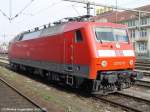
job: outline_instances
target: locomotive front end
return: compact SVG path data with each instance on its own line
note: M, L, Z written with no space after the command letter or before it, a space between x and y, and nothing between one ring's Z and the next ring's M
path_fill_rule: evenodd
M135 61L135 55L134 50L130 41L127 30L125 27L120 28L116 27L112 26L114 27L95 27L94 30L96 39L97 57L95 62L96 66L95 71L97 71L97 75L96 80L93 81L93 92L95 93L99 93L106 94L112 92L119 91L123 89L131 87L135 82L137 79L141 79L143 75L141 73L135 72L134 73Z

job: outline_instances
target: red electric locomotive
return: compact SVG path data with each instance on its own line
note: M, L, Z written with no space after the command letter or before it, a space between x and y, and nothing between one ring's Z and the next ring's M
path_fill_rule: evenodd
M21 69L34 72L38 72L49 80L61 81L65 83L74 87L80 87L85 88L93 93L100 94L105 94L126 88L130 87L135 81L135 80L140 78L141 74L133 71L135 63L135 56L133 48L128 33L127 28L125 25L110 23L91 22L87 21L82 22L76 21L72 21L63 23L56 24L52 26L47 26L45 25L43 29L35 28L35 31L28 31L17 35L14 39L10 44L9 49L9 59L11 67L17 69Z

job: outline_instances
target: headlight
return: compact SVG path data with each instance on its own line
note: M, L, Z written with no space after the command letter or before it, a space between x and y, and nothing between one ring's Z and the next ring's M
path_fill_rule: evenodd
M131 65L133 65L133 60L130 60L129 63Z
M107 61L103 60L101 63L102 68L103 67L106 67L107 65Z

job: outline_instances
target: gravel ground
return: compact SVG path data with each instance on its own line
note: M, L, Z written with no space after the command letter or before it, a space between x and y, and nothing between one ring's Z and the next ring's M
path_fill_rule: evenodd
M15 110L18 112L18 111L22 111L24 110L30 112L35 111L33 110L37 110L37 112L41 112L40 111L38 108L28 101L23 97L21 96L17 93L2 82L0 80L0 112L10 112L11 110L14 111L12 110L16 111Z
M99 101L96 101L92 98L86 97L72 92L67 90L61 89L51 85L52 84L48 85L40 83L37 81L29 78L29 77L22 75L18 75L20 74L11 71L5 68L1 67L0 68L0 77L1 77L6 80L17 88L27 96L31 98L33 100L37 102L41 105L49 111L47 112L125 112L125 111L121 109Z

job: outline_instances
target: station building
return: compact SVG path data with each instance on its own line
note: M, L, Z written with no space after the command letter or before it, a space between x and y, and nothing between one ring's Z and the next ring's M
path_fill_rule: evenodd
M129 33L130 31L130 36L134 46L136 55L142 57L140 56L146 57L150 57L150 13L142 13L129 11L118 11L110 10L108 11L103 13L97 14L98 15L94 17L95 20L101 22L111 22L124 24L128 25ZM136 8L136 10L149 11L150 11L150 5L145 5L147 6L144 6ZM140 18L139 16L140 14Z

